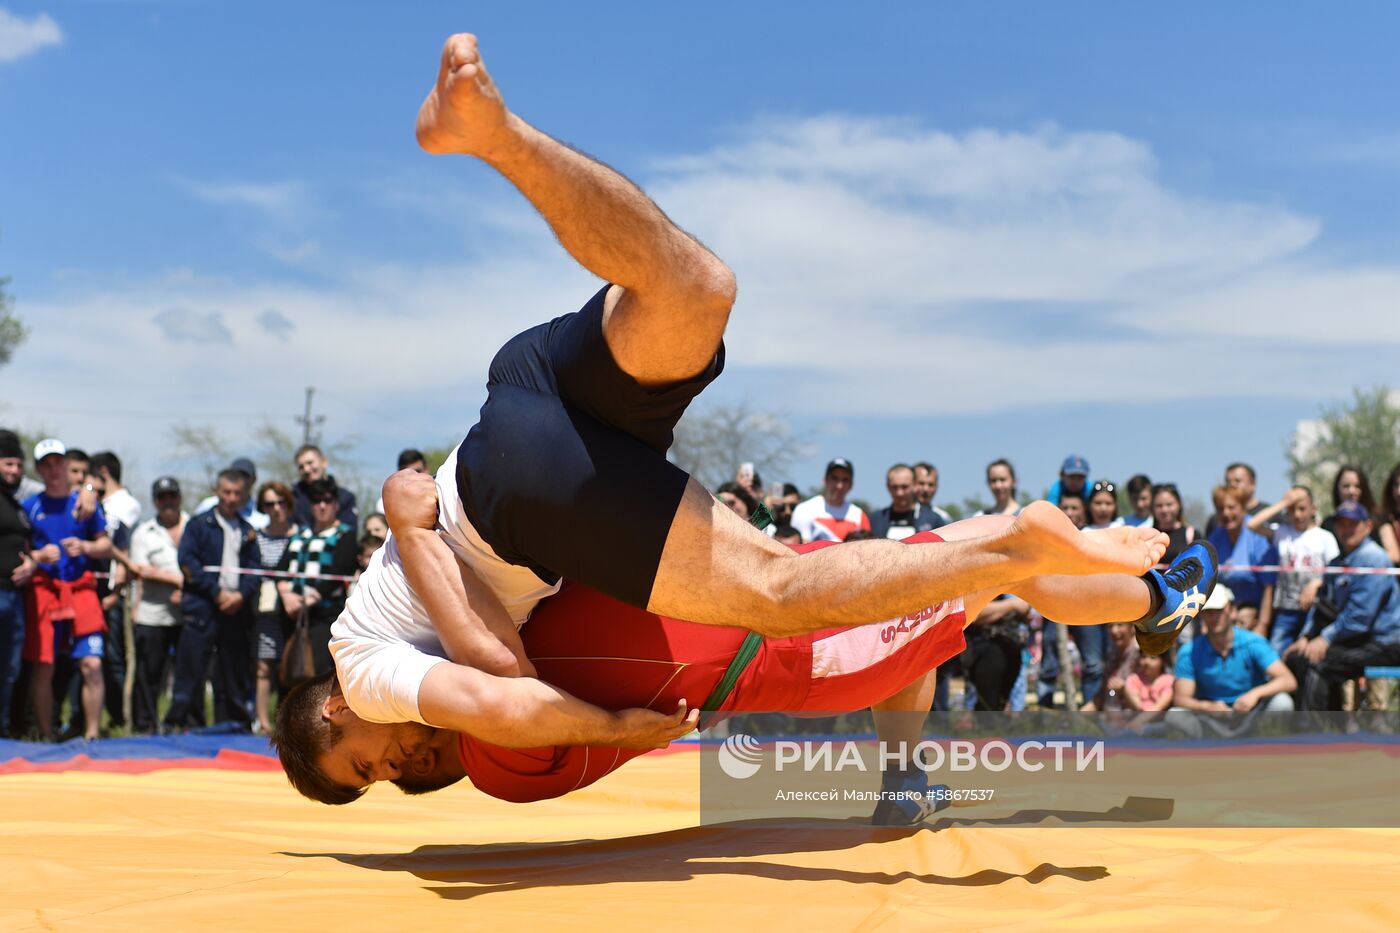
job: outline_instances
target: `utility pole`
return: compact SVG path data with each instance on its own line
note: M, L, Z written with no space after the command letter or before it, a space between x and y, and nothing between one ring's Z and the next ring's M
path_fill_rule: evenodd
M312 401L315 389L309 386L305 390L305 401L304 414L294 419L303 426L303 445L310 445L313 441L313 429L324 423L325 415L312 416Z

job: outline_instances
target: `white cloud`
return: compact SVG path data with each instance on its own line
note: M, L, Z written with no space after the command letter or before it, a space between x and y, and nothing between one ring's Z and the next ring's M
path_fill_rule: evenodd
M859 416L973 413L1036 405L1226 397L1341 396L1352 384L1385 381L1400 337L1400 268L1348 266L1313 256L1322 225L1284 206L1205 198L1171 190L1146 145L1115 133L1062 130L941 132L910 123L833 117L754 124L724 147L659 162L642 181L665 209L736 267L741 293L729 330L730 368L715 394L763 389L762 406L799 415ZM349 402L335 415L337 431L415 439L460 435L475 417L487 365L501 342L522 328L577 307L597 284L558 250L526 206L470 199L470 210L442 210L465 199L449 189L427 209L500 234L490 249L441 265L386 254L392 243L352 244L357 255L386 255L377 266L319 254L325 285L224 280L216 260L138 287L26 307L27 319L43 323L7 372L38 406L64 383L44 376L54 365L87 374L109 371L112 359L139 361L122 375L129 395L169 402L177 410L285 412L307 384ZM301 184L187 186L206 202L250 207L274 219L298 211L314 194ZM238 351L169 344L151 309L183 309L178 325L231 341ZM91 384L79 382L60 406L90 404ZM119 409L93 416L94 429L119 431ZM269 327L269 308L296 327Z
M239 182L199 182L180 178L176 183L194 197L209 204L250 209L282 222L294 221L309 208L306 185L295 181L267 183Z
M60 45L64 42L64 35L58 24L46 13L40 13L29 19L11 13L0 7L0 64L16 61L39 51L46 47Z

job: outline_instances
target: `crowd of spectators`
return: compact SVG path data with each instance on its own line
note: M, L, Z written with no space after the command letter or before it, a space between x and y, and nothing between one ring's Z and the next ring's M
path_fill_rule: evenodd
M14 431L0 430L0 736L97 738L104 731L149 734L203 727L212 723L239 730L270 731L273 697L292 682L282 664L289 637L300 631L312 664L300 677L330 669L329 628L342 609L350 586L389 532L382 513L368 515L360 534L356 497L328 472L326 456L313 444L295 451L296 483L258 482L254 462L239 457L218 473L212 494L188 510L182 485L172 476L157 477L149 492L154 513L143 519L141 502L122 484L122 461L112 451L89 455L50 437L26 451ZM427 470L422 452L405 450L398 467ZM25 475L30 464L38 480Z
M1340 573L1341 568L1394 569L1400 561L1400 464L1390 471L1378 506L1362 468L1342 465L1331 490L1330 512L1321 521L1314 492L1303 486L1291 487L1277 504L1259 501L1255 469L1244 463L1231 463L1210 495L1214 510L1200 531L1186 521L1181 493L1175 484L1133 474L1121 487L1111 479L1093 480L1086 457L1068 455L1046 495L1082 530L1148 525L1168 534L1167 563L1197 540L1209 540L1221 558L1220 583L1206 608L1172 653L1160 658L1140 656L1129 623L1068 627L1073 650L1060 650L1063 627L1036 614L1025 601L1009 593L989 605L967 629L964 654L940 670L934 709L1021 710L1031 703L1113 713L1134 729L1170 727L1185 734L1236 734L1251 729L1260 711L1341 710L1351 704L1344 686L1364 681L1365 668L1400 665L1400 588L1393 573ZM827 464L821 493L802 501L793 484L777 484L766 493L747 463L719 492L742 515L763 502L776 522L770 533L787 544L818 540L900 539L947 524L950 513L934 505L938 471L927 462L893 464L885 471L889 505L868 511L849 499L855 470L849 460L838 457ZM975 514L1016 515L1024 503L1012 463L999 458L985 468L990 504ZM1373 683L1367 703L1383 704L1386 683ZM1068 656L1078 678L1061 679L1061 660ZM950 697L950 684L962 680L962 697Z
M212 493L189 510L179 481L162 475L150 487L151 516L122 482L122 461L109 450L89 455L50 437L25 450L15 432L0 430L0 735L42 738L179 731L217 723L239 730L270 731L275 696L296 677L330 669L329 633L357 576L389 534L381 503L360 523L355 494L337 483L320 448L309 444L295 452L296 483L258 482L255 463L239 457L218 473ZM1400 664L1400 593L1396 576L1384 573L1325 573L1325 569L1386 570L1400 562L1400 464L1388 474L1378 504L1364 470L1346 464L1337 473L1324 519L1312 490L1293 486L1276 505L1258 500L1254 469L1231 463L1210 496L1215 510L1201 531L1187 523L1178 487L1136 474L1123 483L1092 477L1088 460L1077 454L1066 457L1047 495L1081 529L1150 524L1169 535L1168 562L1196 540L1209 539L1222 559L1221 585L1174 653L1159 659L1139 655L1129 623L1068 627L1067 631L1010 593L991 603L968 627L964 654L940 670L934 709L1019 710L1032 704L1107 711L1134 728L1174 727L1189 734L1239 732L1263 709L1341 710L1367 667ZM954 516L935 504L940 474L929 461L892 464L885 472L888 504L867 508L851 499L854 465L840 456L827 463L819 493L805 497L793 482L765 484L749 462L714 494L743 517L768 516L766 531L782 543L899 539L947 525ZM976 514L1015 515L1024 503L1013 463L999 458L985 468L990 503ZM397 467L426 471L421 451L403 451ZM295 644L310 665L288 664Z

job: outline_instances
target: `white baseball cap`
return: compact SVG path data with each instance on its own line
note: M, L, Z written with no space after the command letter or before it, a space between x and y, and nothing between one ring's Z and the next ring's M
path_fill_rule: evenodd
M60 440L53 438L47 438L38 442L34 449L34 461L36 464L40 462L46 457L52 455L57 455L62 456L66 455L66 447Z
M1205 610L1216 610L1223 609L1228 605L1232 603L1234 599L1234 595L1230 589L1223 585L1217 584L1212 591L1210 596L1202 608Z

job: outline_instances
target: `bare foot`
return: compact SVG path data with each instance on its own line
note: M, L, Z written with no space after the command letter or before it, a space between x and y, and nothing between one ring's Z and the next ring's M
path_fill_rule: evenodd
M475 36L464 33L451 36L444 45L439 73L435 85L420 109L417 121L417 140L422 148L433 154L454 153L480 155L491 148L493 140L499 137L509 115L502 98L482 62Z
M1168 536L1154 529L1128 526L1088 532L1080 532L1060 509L1046 501L1038 501L1026 506L1005 534L1011 556L1027 560L1035 569L1032 575L1055 574L1080 575L1103 573L1125 573L1137 576L1144 574L1159 562L1168 544Z

